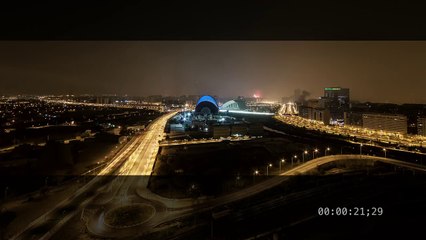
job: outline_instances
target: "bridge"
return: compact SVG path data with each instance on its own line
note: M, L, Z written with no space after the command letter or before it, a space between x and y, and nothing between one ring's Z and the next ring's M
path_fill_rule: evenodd
M281 174L282 175L289 175L287 176L302 174L307 173L312 170L318 168L319 166L334 162L346 163L368 165L374 165L375 162L380 162L393 165L395 166L417 171L426 172L426 167L421 165L416 164L402 161L388 158L374 156L364 155L330 155L322 157L309 161L290 170Z
M109 227L103 223L104 216L99 213L89 216L87 223L87 230L92 234L98 236L106 236L116 238L133 236L140 234L143 229L144 233L157 231L168 224L175 224L178 219L183 219L192 215L203 212L241 200L261 193L266 190L273 188L289 180L292 176L305 174L306 175L313 174L313 170L323 165L331 163L354 164L358 164L368 166L374 165L375 162L381 162L415 171L426 172L426 167L421 165L414 164L387 158L363 155L329 155L311 160L282 173L274 176L264 181L236 192L217 197L203 197L195 201L189 198L185 199L172 199L163 197L151 192L145 188L140 188L136 189L137 196L132 196L132 201L139 201L136 199L146 199L162 206L160 210L148 221L139 226L119 228L119 229Z

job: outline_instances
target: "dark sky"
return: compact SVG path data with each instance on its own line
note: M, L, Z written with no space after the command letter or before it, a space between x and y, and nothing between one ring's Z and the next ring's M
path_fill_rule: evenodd
M171 95L194 94L209 94L221 96L250 96L259 91L263 97L274 99L292 95L295 89L301 89L310 92L312 97L322 96L323 87L338 86L350 88L352 99L377 102L414 103L426 103L426 41L221 41L141 41L137 42L121 41L110 42L104 41L81 42L75 41L62 42L34 41L23 41L19 42L0 42L0 94L77 94L88 93L99 94L110 93L134 95L150 95L154 94Z

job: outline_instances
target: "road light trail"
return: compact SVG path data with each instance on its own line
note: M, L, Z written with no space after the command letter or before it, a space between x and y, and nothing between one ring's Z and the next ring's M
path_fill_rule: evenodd
M426 145L426 137L418 135L410 135L393 132L389 132L358 127L350 126L334 126L326 125L319 121L306 119L299 116L275 116L274 118L286 124L298 127L303 127L307 129L326 132L326 133L334 135L340 135L359 138L365 140L378 142L386 144L390 143L397 144L407 147L417 147L424 148Z
M108 164L87 184L78 190L75 194L56 205L56 206L32 222L24 229L10 239L26 239L35 235L31 234L31 230L38 226L42 226L48 220L57 219L56 224L51 229L58 229L67 222L66 219L71 219L70 216L74 214L84 207L88 202L86 198L86 201L77 200L84 192L88 192L97 190L99 189L92 189L99 183L103 176L134 175L141 173L143 174L150 173L155 159L152 155L147 159L142 159L148 162L146 169L145 167L140 173L139 168L135 168L127 166L117 175L113 174L122 169L120 166L124 166L131 158L133 161L132 167L134 165L140 156L140 152L142 151L146 154L147 150L150 149L151 153L158 149L158 139L161 137L168 119L175 115L175 111L164 115L152 122L148 129L147 134L140 135L134 140L130 141L124 149ZM64 207L74 204L78 205L78 209L72 211L59 219L56 213L56 209L64 208ZM51 231L49 231L41 235L37 234L42 238L47 238L55 233ZM92 195L89 199L94 199Z

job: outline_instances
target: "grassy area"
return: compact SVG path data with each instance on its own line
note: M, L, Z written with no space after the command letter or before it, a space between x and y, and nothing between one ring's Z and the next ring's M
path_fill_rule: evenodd
M279 171L279 161L284 157L289 160L291 153L302 151L303 145L299 143L294 143L283 138L262 138L264 139L253 140L245 142L225 142L168 147L162 148L155 164L154 169L154 173L150 180L150 189L160 195L171 198L195 198L201 195L215 196L235 191L246 187L252 185L254 181L253 176L254 171L258 169L259 175L266 175L266 166L270 163L274 165L268 169L270 174L275 173ZM258 175L256 181L260 180Z
M131 226L135 225L140 224L147 220L154 214L155 210L153 207L145 204L133 204L135 205L130 205L116 208L108 212L105 217L105 223L112 226L117 227L122 227Z

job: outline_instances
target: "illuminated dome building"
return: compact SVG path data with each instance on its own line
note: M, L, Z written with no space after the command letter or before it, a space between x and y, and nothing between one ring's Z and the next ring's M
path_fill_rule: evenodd
M216 114L219 112L219 108L217 103L215 99L212 97L208 95L204 95L206 96L202 96L198 101L195 108L195 113L203 115Z

